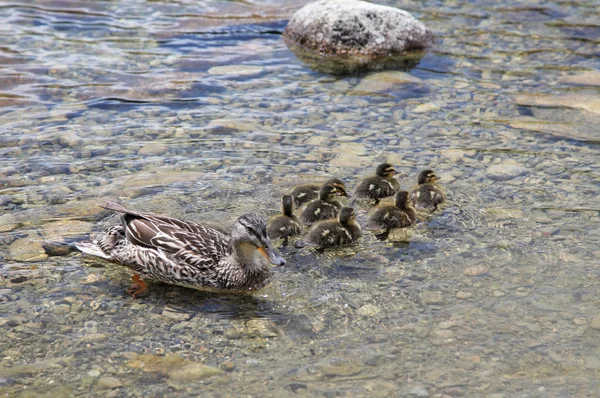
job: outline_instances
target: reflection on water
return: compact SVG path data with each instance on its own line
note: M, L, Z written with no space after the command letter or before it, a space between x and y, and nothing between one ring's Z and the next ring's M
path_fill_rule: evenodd
M223 394L224 388L232 395L327 395L507 396L518 395L585 396L597 391L600 271L596 260L600 255L598 129L600 14L594 1L501 4L497 2L384 2L405 8L431 27L440 42L410 69L337 77L309 69L279 38L287 19L305 1L93 2L38 0L0 4L0 157L0 300L3 310L0 319L0 392L11 397L43 392L53 396L112 395ZM49 257L45 250L96 235L118 220L97 206L103 199L117 200L132 208L228 225L250 209L268 216L278 210L280 196L296 184L337 176L352 186L384 159L396 165L403 188L411 188L420 169L432 168L441 176L450 201L441 211L387 242L368 234L357 247L319 253L291 246L282 251L289 265L274 270L273 284L253 295L218 294L153 283L149 296L134 301L126 293L130 277L124 270L72 254ZM159 356L173 354L223 370L223 374L205 379L197 365L186 369L194 376L185 382L169 373L148 373L131 363L143 353ZM357 208L358 220L364 222L368 208Z

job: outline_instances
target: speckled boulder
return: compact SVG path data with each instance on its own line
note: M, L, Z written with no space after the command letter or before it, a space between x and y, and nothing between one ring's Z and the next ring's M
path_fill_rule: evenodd
M306 5L295 13L290 20L282 36L290 47L298 45L307 50L316 52L322 55L338 55L377 57L396 55L407 51L424 49L433 45L434 41L433 34L424 24L405 11L393 7L383 6L357 0L320 0Z

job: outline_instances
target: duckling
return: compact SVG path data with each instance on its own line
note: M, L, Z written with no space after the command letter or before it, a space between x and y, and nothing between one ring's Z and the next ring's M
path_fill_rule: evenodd
M300 217L303 224L309 226L318 221L335 218L342 207L341 203L335 200L335 195L340 195L340 191L335 187L331 185L324 185L319 192L319 198L312 201L306 206Z
M342 196L349 196L346 190L346 187L343 181L338 178L332 178L328 180L322 185L312 184L302 185L294 188L290 194L293 196L296 207L297 208L318 198L319 194L320 188L325 185L332 185L339 191Z
M394 168L394 166L388 163L382 163L376 169L376 175L367 178L361 181L357 187L354 195L359 198L375 199L375 205L378 204L380 198L388 197L394 195L400 188L400 182L394 177L397 173Z
M302 232L302 227L297 217L293 214L294 210L294 197L291 195L282 195L281 202L282 213L270 219L267 228L268 237L273 240L284 238L283 246L287 245L288 241L288 238L298 235Z
M327 220L316 223L309 231L305 239L306 243L310 245L316 246L321 250L330 247L349 245L354 243L361 237L362 233L361 229L355 218L354 210L349 207L345 207L340 210L336 220Z
M130 211L116 203L109 203L103 207L121 214L122 225L112 226L98 241L77 243L76 246L81 252L108 260L130 268L134 273L132 280L137 283L136 290L132 293L134 298L149 289L143 279L150 279L181 286L224 289L231 290L253 290L262 288L269 283L271 273L267 263L283 266L286 262L272 246L267 234L265 220L252 212L238 218L231 228L229 234L224 234L217 230L205 225L150 213Z
M414 224L416 220L416 212L412 205L412 202L407 191L398 191L395 196L395 201L394 205L382 205L375 208L368 218L367 225L373 229L382 229L386 230L382 234L376 235L379 238L385 239L389 233L390 230L394 228L403 228L408 227Z
M410 197L416 209L430 211L435 211L440 204L445 201L446 196L443 190L437 182L440 178L433 171L428 169L420 172L418 176L418 185L410 191Z

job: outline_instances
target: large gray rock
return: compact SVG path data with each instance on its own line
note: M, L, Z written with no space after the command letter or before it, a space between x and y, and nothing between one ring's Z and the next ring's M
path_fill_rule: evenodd
M433 45L434 41L433 34L424 24L405 11L393 7L383 6L357 0L320 0L306 5L295 13L288 23L283 35L286 42L291 47L298 45L305 49L323 55L336 56L340 55L370 57L384 57L396 55L407 51L424 49Z

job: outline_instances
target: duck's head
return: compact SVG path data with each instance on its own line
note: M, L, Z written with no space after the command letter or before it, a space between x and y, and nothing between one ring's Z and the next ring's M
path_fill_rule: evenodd
M377 166L376 171L376 175L383 178L389 179L390 178L394 178L392 177L398 173L395 170L394 166L388 163L384 163Z
M341 196L349 197L349 195L347 192L346 187L344 183L341 179L337 178L333 178L326 181L324 185L330 185L336 188L339 192Z
M334 199L336 195L337 196L341 195L341 193L335 186L331 185L326 185L322 186L319 192L319 196L320 200L326 201L330 201Z
M344 207L339 211L338 216L338 220L342 225L346 225L356 220L355 214L353 208L348 207Z
M401 209L405 209L407 207L411 205L411 203L409 199L409 193L406 191L398 191L395 195L395 206Z
M433 183L437 182L436 181L441 179L441 178L437 176L433 170L424 170L419 173L418 178L418 184Z
M294 199L292 195L283 195L281 198L281 205L282 213L287 216L291 217L293 215L294 209Z
M252 258L257 252L274 265L283 266L286 262L272 246L266 230L266 224L263 218L254 213L248 213L238 218L232 227L230 234L233 243L236 249L240 249L247 255Z

